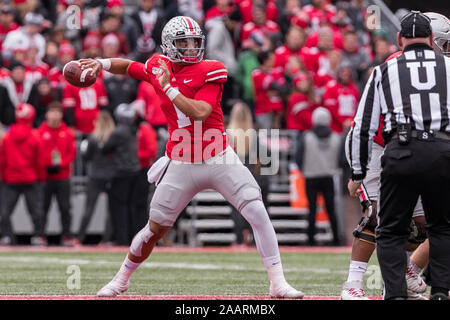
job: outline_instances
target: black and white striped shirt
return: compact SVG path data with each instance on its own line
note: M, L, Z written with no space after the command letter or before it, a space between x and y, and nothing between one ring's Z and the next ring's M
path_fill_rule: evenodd
M403 54L374 68L362 94L354 120L354 125L350 137L350 157L353 180L362 180L365 176L367 166L370 160L373 137L377 134L381 115L384 119L383 128L383 135L395 132L397 128L397 123L404 123L408 116L414 130L430 130L446 132L450 133L450 58L437 54L426 44L413 44L406 47Z

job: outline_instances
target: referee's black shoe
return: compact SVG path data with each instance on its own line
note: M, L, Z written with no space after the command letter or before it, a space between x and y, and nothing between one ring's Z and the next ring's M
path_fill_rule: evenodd
M449 300L449 299L448 295L447 295L443 293L439 292L437 293L436 293L430 296L430 300Z

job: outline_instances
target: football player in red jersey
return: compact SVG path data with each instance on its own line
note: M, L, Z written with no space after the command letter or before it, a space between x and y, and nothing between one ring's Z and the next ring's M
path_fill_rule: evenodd
M250 172L240 161L233 149L228 145L223 123L223 116L220 104L223 85L227 78L227 70L220 61L203 60L205 39L199 26L191 17L179 16L171 19L165 26L162 32L162 47L164 54L156 54L149 58L145 64L117 58L96 60L88 59L80 61L83 68L93 67L92 72L98 74L102 68L117 74L124 74L151 83L160 98L162 109L168 120L170 137L166 147L166 156L157 161L148 172L149 181L158 184L151 202L149 222L133 239L127 256L115 277L96 294L100 296L115 296L127 290L131 274L149 256L158 240L162 238L174 223L182 209L189 203L195 194L204 189L214 189L222 194L226 200L236 207L252 226L258 251L267 269L270 281L270 296L282 298L302 298L304 294L289 285L284 277L276 235L262 200L260 188Z

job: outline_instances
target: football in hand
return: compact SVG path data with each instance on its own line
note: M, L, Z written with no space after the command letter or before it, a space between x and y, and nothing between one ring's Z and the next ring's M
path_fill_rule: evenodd
M67 82L76 87L84 88L90 86L96 82L96 76L91 74L92 68L82 70L79 61L70 61L64 66L63 71L63 75Z

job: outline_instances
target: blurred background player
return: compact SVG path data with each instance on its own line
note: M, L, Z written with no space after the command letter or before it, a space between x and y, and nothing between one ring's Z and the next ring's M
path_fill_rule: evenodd
M302 298L304 294L291 287L284 278L276 235L263 203L260 189L249 170L242 164L234 151L228 146L220 103L222 87L227 77L227 70L222 63L212 60L203 60L205 39L199 25L190 17L178 16L170 20L165 26L162 33L163 50L166 55L155 54L144 64L123 59L81 60L82 68L92 67L97 75L102 67L112 73L126 74L152 83L161 100L162 108L169 122L170 138L166 148L167 155L154 164L149 172L149 181L159 184L151 203L149 223L133 238L129 252L116 276L105 286L98 291L97 296L115 296L127 290L131 275L151 253L157 241L163 237L174 223L182 209L187 205L194 195L204 189L212 188L221 193L245 217L252 227L258 251L267 269L270 281L270 296L282 298ZM212 135L209 139L204 138L194 143L193 136L204 133ZM191 137L180 140L173 137L180 134Z

